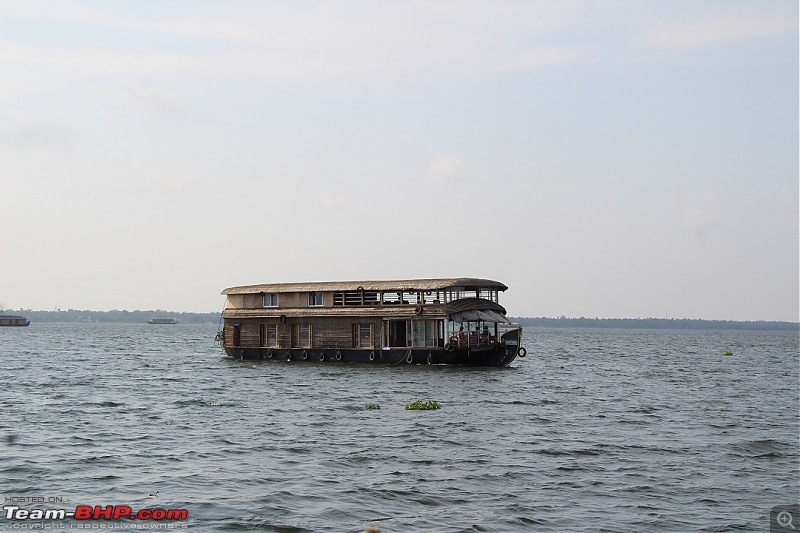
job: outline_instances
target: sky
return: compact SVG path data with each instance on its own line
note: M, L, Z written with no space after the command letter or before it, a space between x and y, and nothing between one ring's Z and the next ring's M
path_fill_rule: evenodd
M209 313L223 309L225 287L257 283L476 276L501 281L510 288L500 298L510 316L799 320L798 116L798 1L612 0L295 1L144 1L0 0L0 307L7 309L165 310Z

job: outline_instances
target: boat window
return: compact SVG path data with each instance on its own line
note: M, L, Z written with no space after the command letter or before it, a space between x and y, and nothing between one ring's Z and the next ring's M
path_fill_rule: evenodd
M345 291L344 295L344 299L345 305L362 305L362 293L359 291Z
M293 326L292 343L292 347L305 348L311 347L311 342L312 334L311 325L307 324L296 324Z
M363 291L364 297L364 305L375 305L378 303L379 297L378 291L372 291L366 290L368 291Z
M449 301L453 301L465 298L467 293L463 287L454 287L449 290Z
M442 320L415 320L413 323L413 345L421 347L434 347L442 344L442 340L444 328Z
M239 323L235 323L234 325L233 323L233 346L238 348L241 344L241 326Z
M359 289L361 290L349 291L334 291L333 296L333 305L337 306L348 305L346 306L363 305L377 305L379 301L379 295L378 291L374 291Z
M277 324L262 324L261 329L260 342L260 346L265 347L278 347L277 334Z
M424 321L414 321L413 326L413 346L424 346Z
M436 346L436 339L435 337L437 321L431 320L425 320L425 346Z
M492 301L497 301L497 296L496 298L497 293L495 289L488 287L482 287L477 290L477 297L480 298Z
M437 304L441 303L442 299L441 295L441 291L425 291L423 297L423 304Z
M315 306L324 306L323 292L317 291L315 292L308 292L308 307Z
M400 296L400 291L386 291L382 293L382 303L386 305L390 305L397 304L401 303Z
M353 324L353 347L368 348L373 347L372 338L372 324Z
M274 293L263 293L263 307L278 307L278 294L273 292Z

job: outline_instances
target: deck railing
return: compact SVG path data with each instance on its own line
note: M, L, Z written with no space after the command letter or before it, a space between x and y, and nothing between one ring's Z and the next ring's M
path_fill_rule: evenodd
M396 290L380 291L359 289L361 290L333 291L333 306L359 306L364 305L368 306L383 305L435 305L448 303L462 299L477 298L498 302L498 290L489 289L471 290L471 291L451 289L443 290Z
M460 348L483 348L491 346L495 344L496 340L494 336L488 333L473 331L471 332L465 332L451 333L449 339L449 343L453 346Z

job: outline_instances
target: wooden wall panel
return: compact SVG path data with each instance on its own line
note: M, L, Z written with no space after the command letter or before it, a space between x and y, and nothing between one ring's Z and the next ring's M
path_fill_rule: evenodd
M239 319L234 322L240 324L240 347L260 347L261 324L278 324L278 347L285 349L291 347L292 328L296 324L309 324L312 328L312 349L342 349L353 348L353 324L372 324L373 333L372 342L374 348L380 348L382 320L373 318L345 317L309 317L307 318L292 318L283 323L277 318L267 318ZM233 340L233 320L224 326L225 346L232 346Z

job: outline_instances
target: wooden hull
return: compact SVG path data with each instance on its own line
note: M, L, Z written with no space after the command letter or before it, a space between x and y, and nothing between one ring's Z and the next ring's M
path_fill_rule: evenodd
M437 364L492 367L501 367L509 365L517 356L518 350L516 345L498 345L488 348L465 349L421 348L398 348L369 350L363 349L339 349L299 348L285 349L228 347L224 348L226 354L234 358L254 360L267 360L287 362L350 363L403 365L420 364Z

